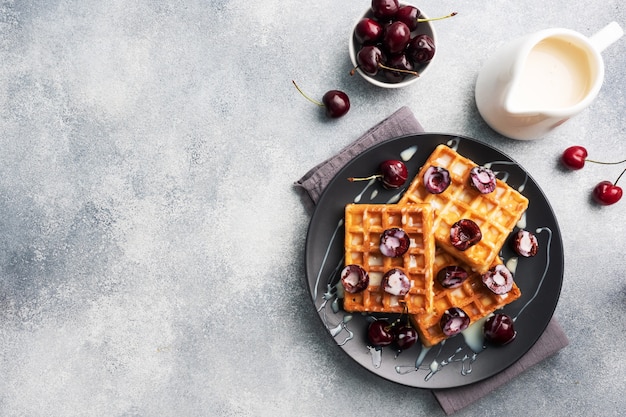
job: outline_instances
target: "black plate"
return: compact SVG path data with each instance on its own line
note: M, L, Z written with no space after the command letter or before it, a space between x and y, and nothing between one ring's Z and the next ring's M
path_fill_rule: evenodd
M562 285L564 256L561 235L554 213L543 192L525 170L505 154L490 146L470 138L443 134L419 134L389 140L362 153L341 170L329 185L322 196L311 219L305 249L306 275L309 291L323 324L340 347L359 364L379 376L404 385L423 388L448 388L462 386L482 380L503 370L514 363L532 347L544 331L552 316L558 301ZM409 171L409 178L413 178L435 147L440 144L447 144L480 165L488 165L503 180L526 196L530 202L525 218L525 224L518 224L536 234L540 247L537 256L530 258L518 258L515 270L515 279L522 292L521 298L505 307L504 312L515 318L517 337L512 343L501 347L490 346L469 348L463 335L456 336L428 350L418 344L400 353L389 347L378 349L368 346L365 329L374 316L366 314L352 314L344 312L336 292L340 271L343 266L344 208L347 203L392 203L397 201L408 184L400 190L385 190L379 181L349 182L346 178L367 176L376 172L380 163L388 159L404 159ZM505 244L500 254L505 263L516 259L515 253Z

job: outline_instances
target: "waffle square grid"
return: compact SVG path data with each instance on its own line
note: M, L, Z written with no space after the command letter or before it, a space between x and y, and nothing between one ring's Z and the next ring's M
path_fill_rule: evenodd
M345 265L357 264L367 271L370 279L368 288L356 294L345 293L343 309L350 312L422 313L432 310L433 292L433 273L432 268L435 250L435 243L432 231L433 221L433 211L429 205L421 204L401 205L365 204L348 204L345 209ZM383 256L379 248L381 235L386 230L395 227L401 228L409 235L411 243L407 252L403 255L395 258ZM409 293L403 296L396 296L385 292L380 286L383 275L392 268L401 268L412 283Z

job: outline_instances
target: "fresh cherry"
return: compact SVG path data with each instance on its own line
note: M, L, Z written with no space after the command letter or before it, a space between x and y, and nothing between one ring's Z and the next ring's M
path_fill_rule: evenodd
M462 285L462 284L468 277L468 272L463 268L459 266L455 265L450 265L443 268L438 272L436 277L441 286L445 288L456 288Z
M407 75L407 71L412 72L414 71L414 67L411 61L407 58L406 54L398 54L390 57L387 62L387 66L391 69L383 71L383 74L387 80L393 83L398 83L405 79ZM394 69L399 69L403 72L391 70Z
M446 190L450 184L451 180L449 172L446 168L435 166L431 166L424 172L423 179L424 185L428 192L435 194L439 194Z
M502 264L498 264L490 269L482 275L482 282L494 293L500 295L508 293L513 288L513 276L510 270Z
M351 69L350 74L351 76L355 74L357 68L359 68L365 73L371 76L376 76L380 70L386 70L419 76L418 72L398 68L394 68L386 65L387 58L381 49L381 48L375 45L364 45L357 53L356 57L357 63L357 67Z
M471 186L477 190L482 194L486 194L490 193L494 191L496 187L496 177L492 170L484 167L475 167L470 170L470 182Z
M407 55L412 59L415 65L424 64L432 60L436 51L434 40L426 34L420 34L411 39L408 44L406 50Z
M355 264L351 264L344 267L340 275L341 282L346 292L353 294L364 290L368 287L369 283L369 276L367 272L360 266Z
M473 221L469 219L461 219L452 225L450 232L450 242L457 250L464 251L479 242L482 238L482 233L479 226Z
M411 282L405 273L401 269L397 268L393 268L386 272L383 276L381 282L381 286L384 291L392 295L398 296L402 296L406 295L409 291L411 286Z
M408 325L402 325L394 328L394 345L400 350L406 350L413 346L417 342L418 338L418 333L412 326Z
M581 146L575 145L576 146L571 146L566 149L561 156L561 160L564 165L568 168L574 170L578 170L583 168L586 162L608 165L612 165L619 164L626 162L626 160L619 161L615 162L605 162L593 160L587 158L588 154L587 149Z
M616 184L626 171L625 169L618 177L614 184L609 181L603 181L599 183L594 187L593 192L593 196L596 202L602 205L611 205L617 203L621 198L623 194L623 191L621 187Z
M584 167L585 161L588 155L587 151L584 147L580 146L571 146L564 151L561 157L562 163L567 167L574 170L582 169Z
M379 167L379 173L371 176L362 178L352 177L347 179L352 182L357 181L361 181L375 179L380 179L382 182L384 187L391 189L395 189L401 187L405 183L408 178L408 171L405 164L399 160L386 160L381 163Z
M375 347L382 347L387 346L393 343L395 338L393 333L391 324L385 320L375 320L368 326L367 333L367 338L369 342Z
M384 256L391 257L400 257L406 253L410 245L410 237L405 231L399 228L391 228L386 230L381 234L379 249Z
M505 345L511 342L515 339L517 333L514 328L514 322L509 315L501 313L497 313L488 318L484 325L483 331L486 340L496 345Z
M380 23L375 20L371 18L362 18L357 24L354 31L354 34L357 41L362 44L373 44L379 42L382 38L384 31L383 27Z
M402 22L406 24L411 31L416 30L418 25L418 18L421 13L420 10L413 6L409 5L404 5L399 8L395 16L395 19Z
M398 11L399 7L398 0L371 0L371 9L374 16L380 19L389 19L393 18Z
M375 76L378 72L382 63L386 60L386 58L382 51L378 46L370 45L366 45L359 50L356 57L358 66L362 71L371 76ZM351 73L353 74L354 69Z
M411 38L411 31L407 25L400 21L394 21L385 28L382 45L386 52L392 55L401 53L405 48Z
M461 309L457 307L451 307L444 312L440 320L440 325L445 336L450 337L456 335L460 333L468 327L470 323L470 319L466 312Z
M296 88L306 99L319 106L325 108L326 115L331 118L339 118L346 114L350 108L350 102L347 94L339 90L331 90L325 93L322 98L322 102L320 102L311 98L302 91L293 79L292 82Z

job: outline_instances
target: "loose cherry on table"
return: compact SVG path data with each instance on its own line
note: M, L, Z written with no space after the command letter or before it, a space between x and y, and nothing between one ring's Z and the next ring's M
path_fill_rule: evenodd
M578 170L583 168L586 162L608 165L613 165L626 163L626 160L611 162L607 162L588 159L588 152L584 147L576 145L568 147L561 156L561 162L568 168L574 170ZM607 181L602 181L595 186L592 192L592 196L597 203L603 205L611 205L617 203L621 198L623 194L623 190L617 183L626 171L625 169L618 177L614 183Z
M331 118L338 118L343 116L350 110L350 101L348 95L342 91L338 90L330 90L323 95L321 102L310 97L302 91L293 79L292 82L296 88L306 99L319 106L325 108L326 115Z
M386 160L381 163L379 167L379 173L366 177L351 177L347 179L352 182L357 181L365 181L375 179L380 179L385 187L391 189L395 189L400 187L405 183L408 178L408 171L405 164L399 160Z
M621 198L623 194L623 191L621 187L616 184L626 171L626 168L618 177L616 181L613 184L609 181L602 181L595 186L593 190L593 196L596 202L602 205L611 205L617 203Z
M575 145L567 148L563 153L561 157L562 163L568 168L574 170L578 170L583 168L586 162L601 164L606 165L614 165L624 163L626 162L626 160L619 161L615 162L606 162L588 159L588 151L583 146Z

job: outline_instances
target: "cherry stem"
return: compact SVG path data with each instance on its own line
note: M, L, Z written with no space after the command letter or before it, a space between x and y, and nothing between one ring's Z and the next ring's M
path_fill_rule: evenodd
M415 71L408 70L390 67L380 63L380 61L378 64L379 68L385 69L391 71L409 74L419 77L419 73Z
M624 160L616 162L608 162L598 161L590 159L585 159L586 162L597 163L597 164L610 165L614 165L621 164L626 162L626 160Z
M617 185L617 184L620 179L624 174L625 172L626 174L626 169L624 169L621 173L616 180L613 185Z
M348 180L348 181L352 182L359 181L366 181L374 179L380 178L383 176L380 174L376 174L371 176L362 178L353 177L349 177Z
M395 72L397 72L409 74L419 77L419 73L415 71L391 67L385 65L378 62L378 66L379 68ZM354 75L356 71L360 66L358 64L356 67L352 68L349 74L352 76Z
M299 91L301 95L302 95L308 100L317 105L321 107L324 107L324 104L314 99L313 99L303 92L293 79L292 82L297 90Z
M418 19L420 18L417 19L418 24L419 23L433 21L441 20L449 18L454 16L457 15L457 12L453 12L447 15L433 18Z

